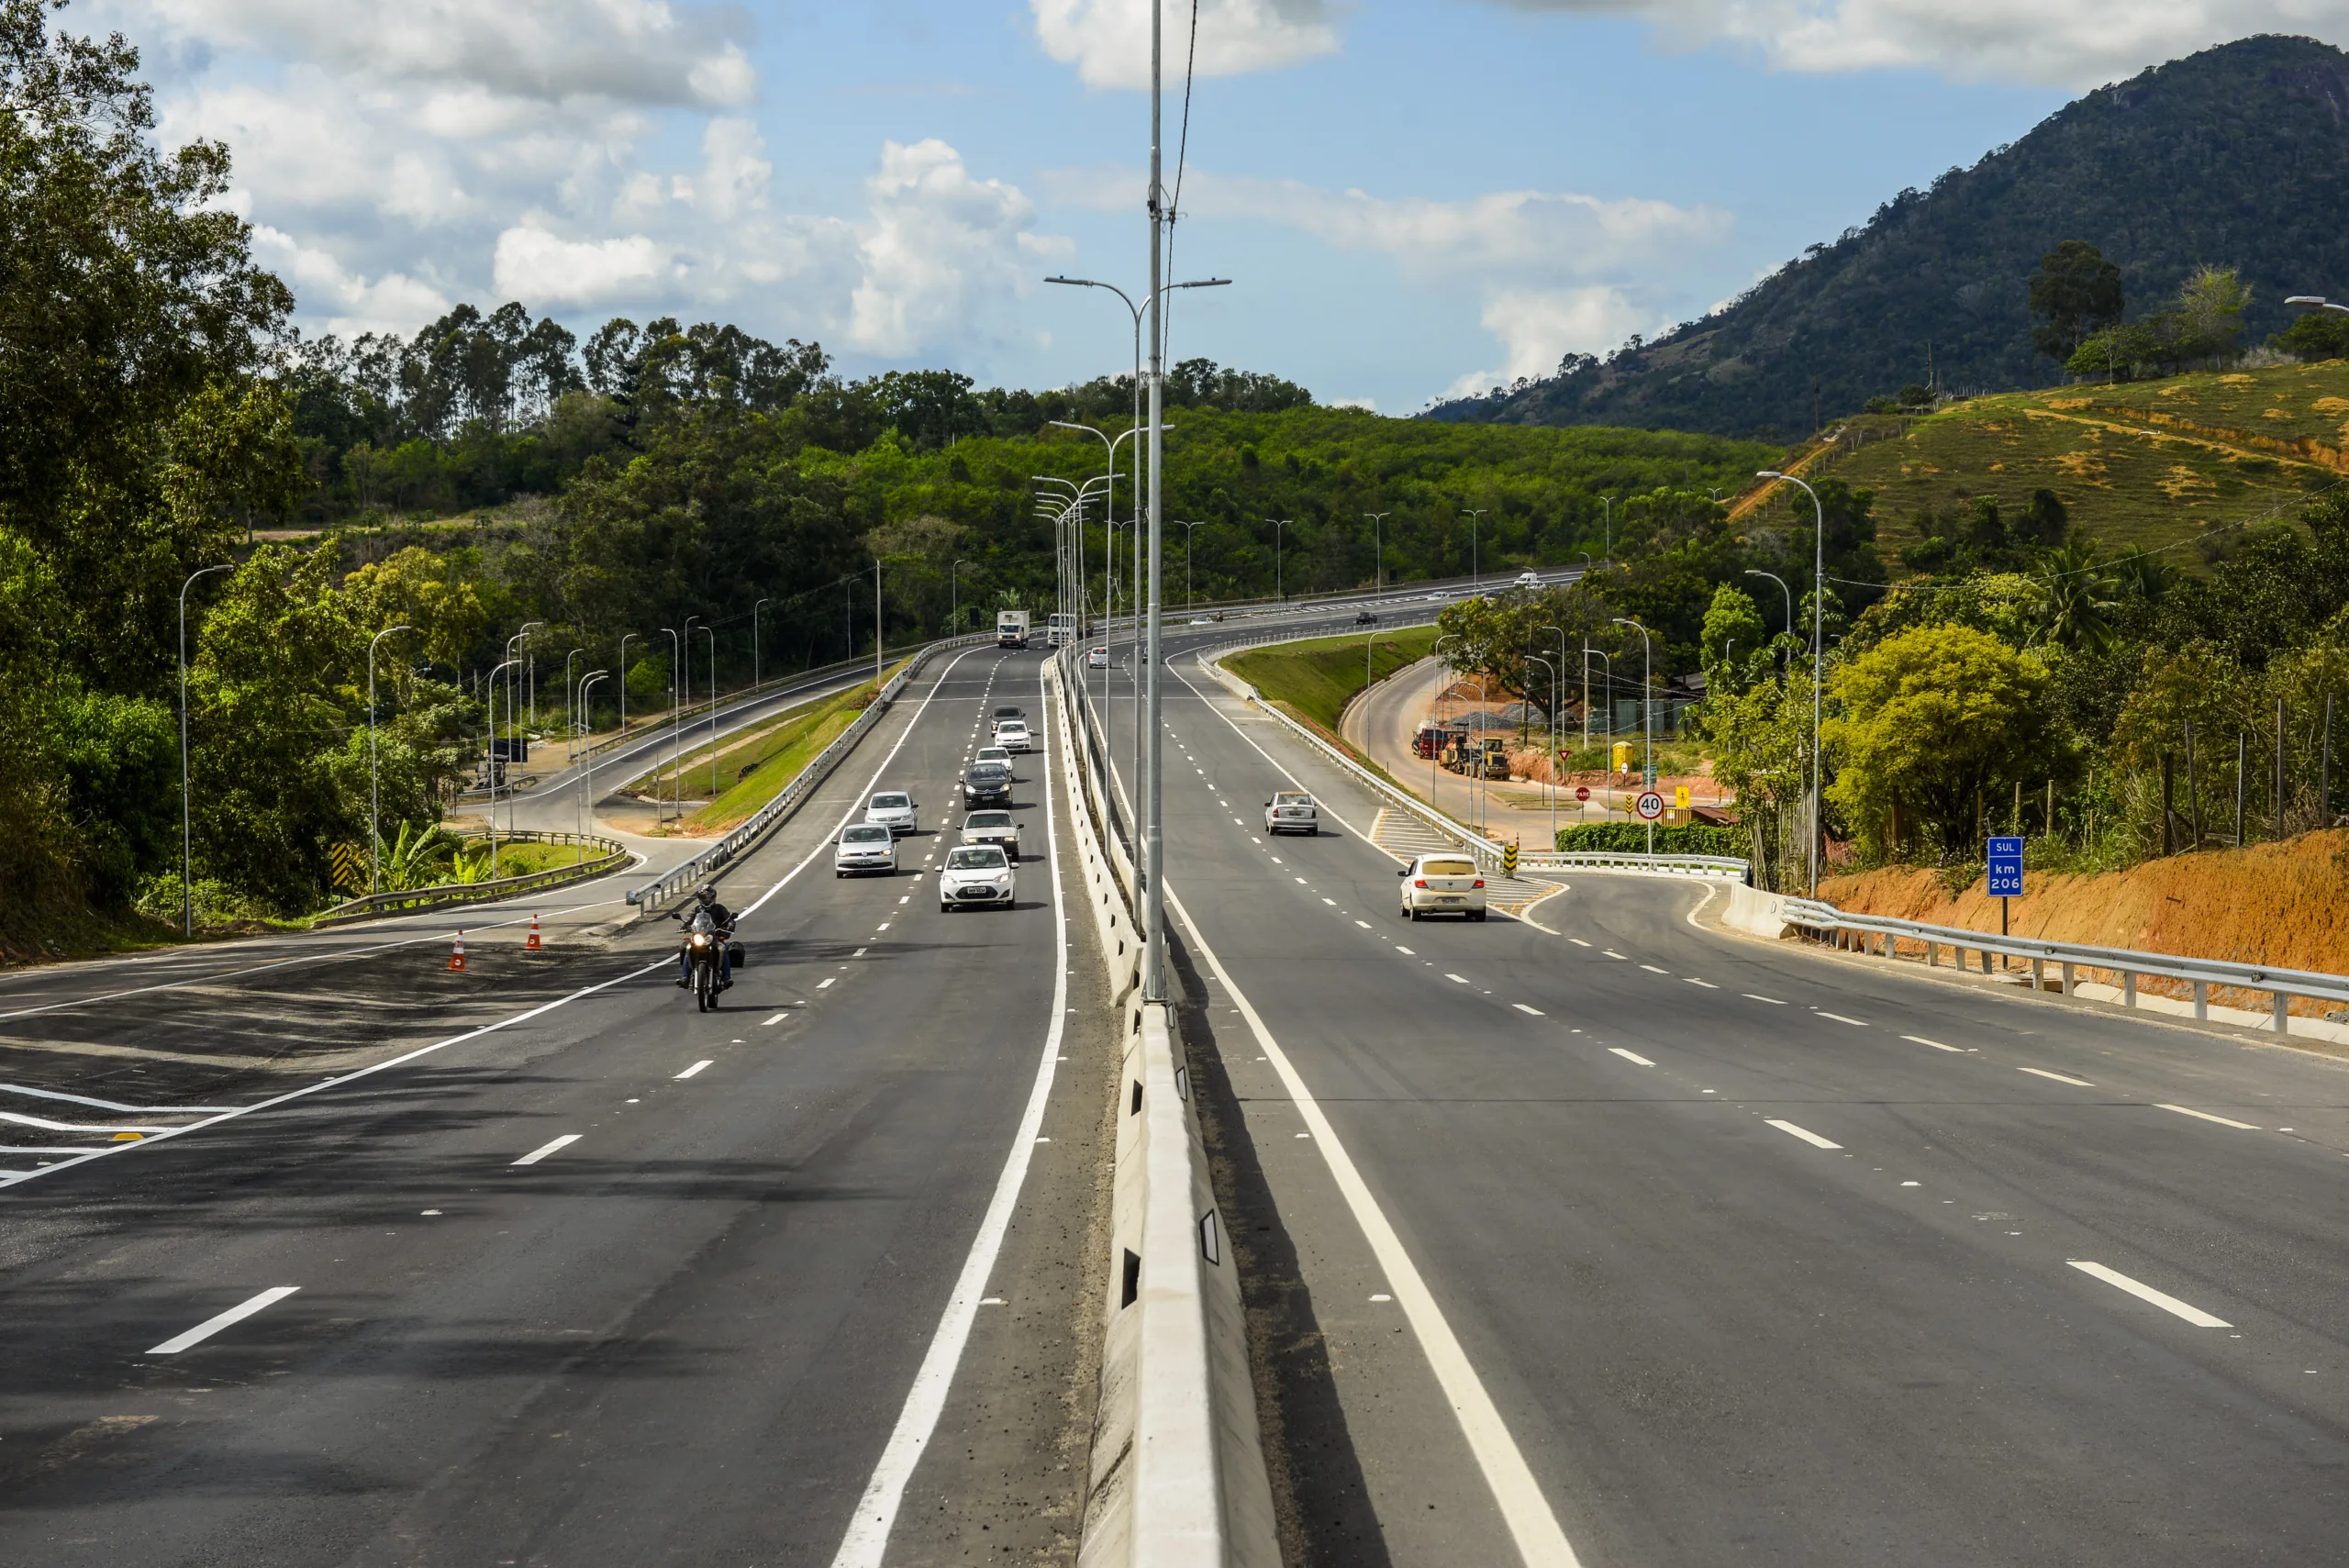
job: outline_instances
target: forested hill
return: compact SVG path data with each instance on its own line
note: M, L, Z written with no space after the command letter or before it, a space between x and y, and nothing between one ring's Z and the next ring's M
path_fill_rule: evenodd
M2349 291L2349 54L2310 39L2266 36L2223 45L2089 94L2052 116L2019 141L1887 202L1868 224L1811 249L1722 311L1642 346L1637 339L1604 362L1571 355L1555 377L1437 407L1432 417L1465 421L1631 426L1785 438L1811 431L1816 407L1831 417L1927 378L1929 357L1942 388L1961 393L2045 385L2060 373L2054 361L2034 354L2027 288L2043 255L2066 239L2090 241L2121 268L2132 318L2165 306L2198 263L2238 266L2254 296L2243 322L2253 340L2286 327L2285 295Z

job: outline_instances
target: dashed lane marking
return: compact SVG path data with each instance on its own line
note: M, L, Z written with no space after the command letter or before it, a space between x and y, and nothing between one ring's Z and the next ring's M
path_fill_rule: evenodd
M1821 1010L1817 1013L1818 1017L1856 1027L1869 1027L1865 1021Z
M1746 993L1741 995L1746 998L1775 1006L1782 1006L1787 1004L1776 999L1755 994Z
M268 1289L185 1331L150 1349L146 1353L151 1355L175 1354L186 1350L235 1324L298 1292L300 1286L284 1285Z
M676 1080L684 1080L695 1077L714 1063L714 1059L696 1062L675 1075Z
M1911 1035L1904 1035L1899 1038L1907 1041L1920 1044L1946 1052L1956 1053L1965 1053L1962 1048L1952 1046L1927 1038Z
M1515 1009L1531 1016L1538 1017L1546 1016L1542 1010L1522 1003L1513 1004Z
M581 1134L565 1134L557 1138L511 1162L513 1166L525 1166L534 1164L581 1139Z
M2096 1262L2082 1260L2066 1260L2069 1266L2161 1308L2198 1327L2224 1329L2233 1327L2229 1322Z
M2261 1130L2258 1127L2224 1117L2173 1104L2160 1103L2156 1107L2182 1115L2243 1130Z
M1624 1048L1609 1048L1611 1053L1643 1067L1652 1067L1655 1065L1653 1061Z
M1789 1121L1776 1118L1765 1118L1767 1124L1822 1150L1841 1150L1841 1145L1820 1136Z
M2021 1067L2018 1071L2075 1086L2090 1087L2095 1086L2091 1082L2052 1071L2030 1067Z
M837 977L827 977L818 983L818 990L828 988L833 984Z

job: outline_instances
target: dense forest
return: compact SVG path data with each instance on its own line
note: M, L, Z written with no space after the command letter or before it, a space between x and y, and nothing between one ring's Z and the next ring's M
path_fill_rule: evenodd
M2082 96L2015 142L1885 202L1870 220L1809 250L1720 311L1646 342L1636 338L1605 359L1569 354L1555 375L1440 406L1431 417L1459 421L1640 426L1789 439L1911 383L1958 394L2052 384L2064 366L2034 337L2032 287L2040 259L2066 239L2083 239L2111 259L2133 309L2158 314L2208 265L2235 265L2249 290L2243 324L2254 341L2288 326L2286 295L2349 288L2349 235L2333 217L2349 201L2349 54L2312 39L2261 36L2221 46Z
M1041 392L984 390L946 370L842 378L817 344L769 343L725 324L610 321L582 339L517 305L458 309L410 336L305 339L287 285L251 260L250 227L224 206L230 152L214 142L164 148L130 47L51 32L44 0L0 0L0 951L22 956L177 915L184 895L205 921L302 915L335 896L334 851L439 822L488 738L482 682L508 654L535 662L542 725L562 711L562 669L622 668L632 712L671 701L670 628L696 627L693 691L731 685L872 647L876 570L885 641L897 645L1012 604L1042 610L1053 596L1052 531L1035 475L1092 478L1131 413L1129 379ZM1629 495L1729 487L1775 450L1699 436L1455 428L1321 407L1288 381L1186 361L1169 375L1169 591L1248 596L1451 573L1619 553ZM1091 562L1134 508L1125 478L1089 517ZM382 809L370 817L370 678ZM194 879L180 875L183 761Z

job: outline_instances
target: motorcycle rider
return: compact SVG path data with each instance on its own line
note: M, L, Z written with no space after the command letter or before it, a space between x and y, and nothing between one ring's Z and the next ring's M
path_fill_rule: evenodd
M732 913L718 900L714 887L705 885L696 892L695 905L679 916L681 921L689 919L693 913L707 913L714 928L718 950L720 990L730 987L730 941L734 921ZM690 945L681 944L679 959L680 976L676 983L679 988L690 987L691 980Z

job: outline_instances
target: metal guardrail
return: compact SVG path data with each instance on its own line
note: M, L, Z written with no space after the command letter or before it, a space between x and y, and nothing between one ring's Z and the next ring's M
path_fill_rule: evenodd
M1746 881L1751 875L1750 863L1742 858L1685 855L1651 857L1642 853L1613 851L1566 851L1547 853L1536 852L1521 856L1520 868L1539 870L1586 869L1618 871L1652 871L1663 873Z
M717 872L753 847L829 775L876 724L931 656L945 650L993 644L992 632L941 640L922 646L884 686L875 698L845 730L804 766L767 804L706 850L625 895L629 904L649 913L683 889Z
M312 920L313 928L347 923L388 913L420 913L461 904L485 902L591 879L618 868L632 854L616 840L593 835L541 830L522 830L499 834L499 842L578 843L596 847L605 851L596 860L473 884L446 884L422 888L365 895L333 906Z
M2121 976L2124 1006L2136 1006L2138 980L2151 976L2188 984L2196 1019L2207 1020L2211 986L2270 993L2272 1028L2285 1033L2288 998L2296 996L2349 1005L2349 976L2003 935L1888 917L1844 912L1823 901L1785 899L1781 917L1787 924L1814 931L1847 932L1861 936L1863 948L1874 949L1870 939L1880 939L1887 957L1898 940L1923 944L1928 966L1938 966L1938 949L1951 948L1954 964L1963 970L1966 952L1978 952L1986 973L1992 955L2029 962L2034 985L2044 985L2044 966L2058 965L2062 993L2071 995L2078 970L2108 971Z

